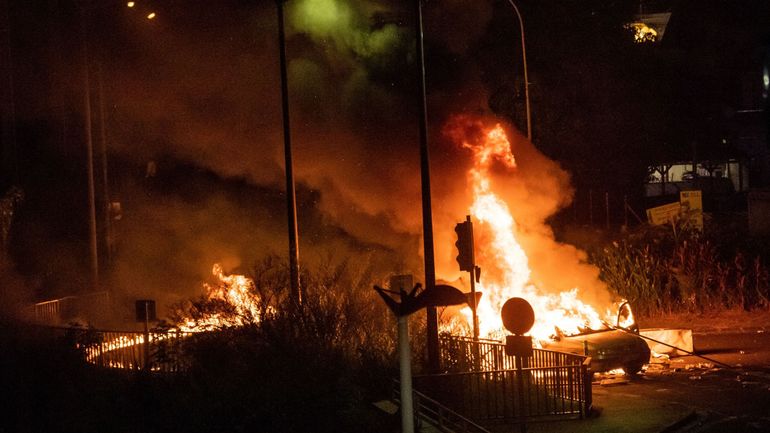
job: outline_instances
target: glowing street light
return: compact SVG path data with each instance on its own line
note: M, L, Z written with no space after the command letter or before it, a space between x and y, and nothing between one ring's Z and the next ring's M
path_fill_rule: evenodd
M155 18L156 17L156 13L155 12L151 12L151 13L147 15L147 19L151 20Z
M130 1L126 3L127 7L132 8L135 6L135 2L131 1Z

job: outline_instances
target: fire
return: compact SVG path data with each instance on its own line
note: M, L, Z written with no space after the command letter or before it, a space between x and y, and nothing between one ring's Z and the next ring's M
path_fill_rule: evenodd
M500 313L503 303L511 297L521 297L529 301L535 311L536 321L530 333L537 341L545 341L558 332L565 334L576 334L588 328L598 329L603 327L603 319L614 325L616 321L604 319L612 316L611 311L603 318L593 307L582 302L579 298L580 291L578 287L556 294L545 293L531 282L529 258L517 239L520 228L511 213L508 205L495 191L492 181L492 167L498 170L502 169L512 176L516 175L517 163L505 130L499 123L491 127L483 126L479 139L470 140L461 138L463 148L471 150L473 157L473 165L467 176L474 197L470 211L481 235L476 238L476 251L477 263L484 271L484 276L476 288L484 294L477 308L479 319L479 328L481 336L498 337L503 333ZM468 323L472 323L470 307L461 310Z
M168 332L149 332L145 334L138 332L108 332L110 338L95 345L86 345L82 347L86 352L86 362L119 369L138 369L140 364L138 349L146 345L145 337L149 337L149 344L180 338L186 338L196 332L203 332L225 327L238 326L258 322L261 318L262 311L271 311L271 307L263 308L259 297L255 292L254 281L243 275L225 275L221 265L215 263L211 273L219 279L218 284L212 285L203 283L206 290L205 301L220 302L221 311L200 311L195 314L188 313L176 323L176 330ZM143 350L148 350L145 346Z
M201 315L201 317L187 317L182 319L178 325L180 330L186 332L208 331L217 328L225 327L242 326L249 323L259 322L263 310L261 301L255 292L254 282L246 276L237 274L225 275L221 265L215 263L211 273L218 278L219 284L215 285L203 284L207 292L206 299L210 301L222 301L228 309L228 313L216 312Z

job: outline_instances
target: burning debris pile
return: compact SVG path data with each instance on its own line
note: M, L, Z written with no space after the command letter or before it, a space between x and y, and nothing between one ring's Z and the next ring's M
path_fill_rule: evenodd
M171 320L179 329L185 332L196 332L209 331L225 327L235 327L258 323L266 312L272 309L257 295L254 281L243 275L225 275L221 265L217 263L213 266L212 273L218 280L217 284L211 284L205 283L206 294L196 301L187 302L182 306Z
M503 303L511 297L522 297L531 303L535 311L536 322L530 334L538 341L545 341L558 334L570 335L605 328L605 322L616 325L618 305L609 301L609 295L603 283L598 280L598 270L585 263L585 254L571 247L557 243L544 220L571 200L571 192L567 175L553 162L544 157L525 139L516 134L510 134L501 123L469 116L455 116L445 128L446 135L460 147L470 152L473 163L467 173L468 186L472 199L469 212L476 223L476 262L483 270L481 282L476 289L484 293L478 306L480 335L494 338L502 335L502 325L499 312ZM465 329L472 321L470 308L464 308L462 317L453 317L454 326L463 321Z

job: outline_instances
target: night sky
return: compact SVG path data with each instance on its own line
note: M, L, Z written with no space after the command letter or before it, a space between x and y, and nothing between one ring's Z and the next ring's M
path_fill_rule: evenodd
M84 48L87 44L97 176L96 187L103 283L130 297L164 294L171 300L197 293L215 261L229 269L242 271L267 254L287 254L276 9L273 1L138 1L132 9L120 1L7 0L0 3L8 18L3 35L3 159L0 193L17 184L27 195L16 214L9 247L11 264L2 270L17 287L14 297L37 301L88 289L88 208L84 114ZM770 9L765 2L689 1L643 2L649 8L673 12L662 43L639 46L625 26L639 9L638 1L523 1L518 2L525 20L535 146L568 173L574 188L605 186L638 197L647 165L662 160L687 160L696 145L701 155L767 158L766 101L761 95L761 63L766 62ZM383 272L421 272L417 75L412 1L289 0L286 4L287 46L292 136L299 208L302 264L349 259L370 263ZM453 261L452 226L468 212L464 178L470 159L442 132L448 117L461 113L494 117L525 133L519 29L507 1L428 1L425 7L426 69L438 266L448 268ZM106 139L109 201L121 203L121 220L113 220L114 250L108 257L103 213L106 206L100 147L102 122ZM760 139L748 142L739 140L747 123ZM761 185L764 165L757 164L754 177ZM568 182L558 187L568 198L573 192Z

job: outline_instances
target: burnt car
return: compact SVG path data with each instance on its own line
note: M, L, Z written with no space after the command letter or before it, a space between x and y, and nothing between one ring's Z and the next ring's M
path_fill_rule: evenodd
M591 372L604 372L619 368L631 375L640 371L643 366L649 362L650 356L650 350L645 340L638 336L638 329L628 304L624 303L620 306L617 323L613 326L608 325L605 329L593 330L574 335L557 335L554 340L545 345L546 349L591 356Z

